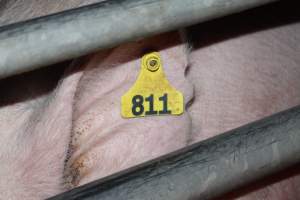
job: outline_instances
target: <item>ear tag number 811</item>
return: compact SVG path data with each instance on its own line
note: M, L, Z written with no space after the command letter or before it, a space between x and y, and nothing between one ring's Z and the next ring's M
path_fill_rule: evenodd
M183 113L184 109L184 102L183 95L173 87L171 86L164 73L163 67L159 53L153 52L143 56L141 66L141 70L137 79L135 83L131 89L127 93L122 96L121 103L121 113L122 117L127 118L161 115L179 115Z

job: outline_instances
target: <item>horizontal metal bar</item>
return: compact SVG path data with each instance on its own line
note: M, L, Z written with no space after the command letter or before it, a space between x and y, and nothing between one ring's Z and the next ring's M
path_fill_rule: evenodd
M277 0L171 0L109 0L100 3L40 18L34 19L29 21L6 26L0 28L0 78L6 77L35 69L44 66L90 53L97 50L112 47L124 42L136 40L145 37L216 18L248 9L272 2Z
M191 200L197 199L206 200L212 198L236 188L268 175L284 169L300 162L300 106L288 110L264 119L201 142L176 152L120 173L86 185L49 199L50 200L95 200L97 199L104 200Z

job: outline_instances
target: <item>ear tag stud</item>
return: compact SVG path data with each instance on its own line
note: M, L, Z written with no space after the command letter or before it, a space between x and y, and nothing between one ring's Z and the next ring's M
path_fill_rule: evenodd
M141 68L139 75L135 83L130 90L122 96L121 103L121 113L122 117L127 118L141 117L148 116L171 115L179 115L183 113L184 109L184 102L182 93L178 91L173 87L171 86L164 73L161 59L159 53L154 52L145 55L142 57Z

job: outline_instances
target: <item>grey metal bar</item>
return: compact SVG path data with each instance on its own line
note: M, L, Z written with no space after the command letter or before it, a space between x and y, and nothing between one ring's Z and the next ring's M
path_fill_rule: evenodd
M190 25L226 15L238 12L272 2L277 0L167 0L109 0L104 2L72 10L49 16L7 26L0 28L0 78L2 78L28 71L44 66L90 53L90 52L105 48L109 48L124 42L130 41Z
M236 188L244 185L295 164L300 163L300 106L285 111L207 140L203 141L174 153L120 173L86 185L49 199L50 200L122 200L193 200L199 199L204 200L212 198Z

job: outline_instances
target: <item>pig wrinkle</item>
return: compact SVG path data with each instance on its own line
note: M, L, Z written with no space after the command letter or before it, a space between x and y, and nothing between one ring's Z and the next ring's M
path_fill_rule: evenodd
M66 75L54 91L42 98L38 97L27 101L6 106L0 108L1 123L0 123L1 137L0 142L1 146L0 153L1 164L0 177L0 199L29 199L44 199L58 193L64 191L62 186L63 184L62 176L64 168L64 161L66 158L68 142L70 137L73 104L73 100L76 89L76 83L80 76L80 72ZM35 101L36 105L32 106Z

